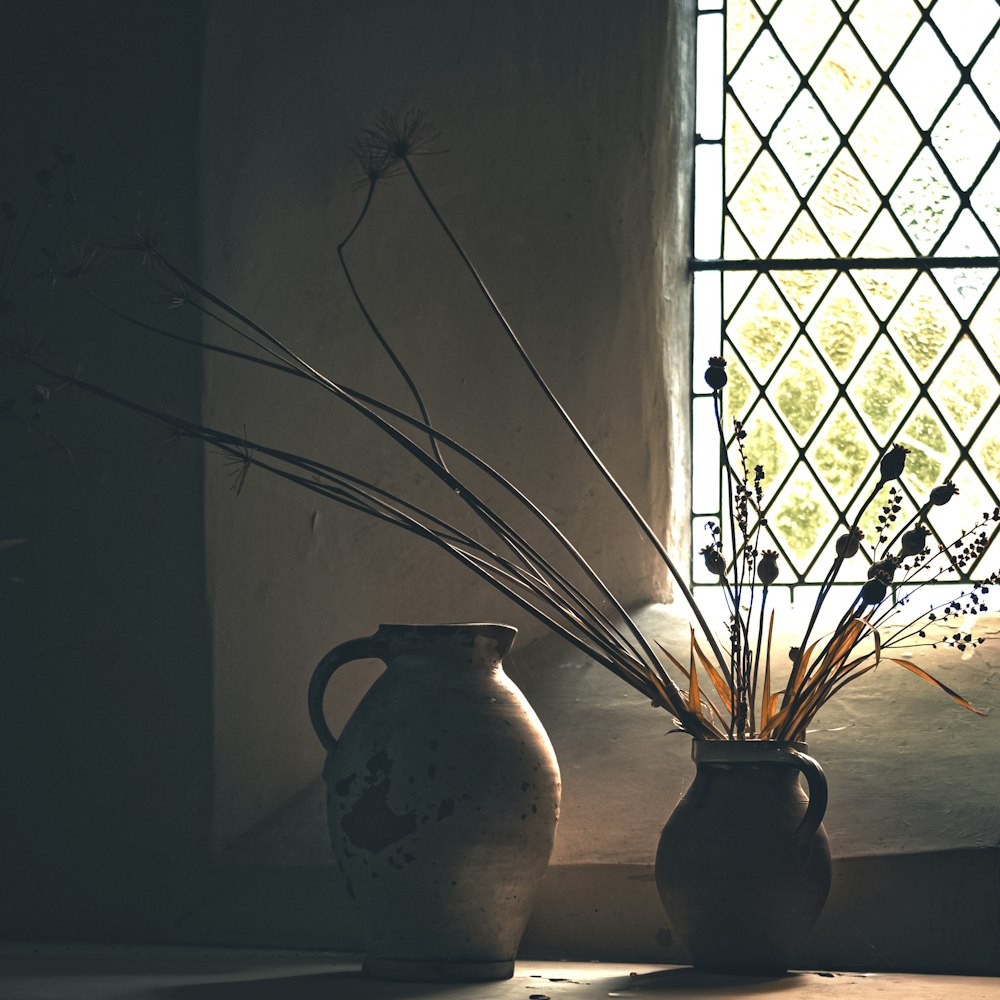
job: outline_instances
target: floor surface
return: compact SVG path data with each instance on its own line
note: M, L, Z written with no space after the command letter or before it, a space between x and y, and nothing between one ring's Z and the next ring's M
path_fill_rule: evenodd
M1000 1000L1000 978L853 973L797 972L773 979L706 975L686 968L597 963L519 962L513 980L475 984L435 984L379 982L362 977L358 962L344 956L221 949L0 945L0 999L5 1000L364 1000L596 1000L615 996L640 1000L712 1000L716 998L771 998L779 1000Z

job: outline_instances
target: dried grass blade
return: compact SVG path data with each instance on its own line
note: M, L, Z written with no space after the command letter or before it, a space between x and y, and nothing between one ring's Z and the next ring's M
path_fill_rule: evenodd
M773 636L774 616L773 608L770 616L765 656L765 666L761 709L760 730L765 728L773 714L777 700L776 696L772 698L771 691L771 653Z
M907 660L885 657L888 661L901 666L940 689L960 705L978 715L984 716L989 713L985 710L981 710L975 707L962 696L921 668Z
M730 686L710 658L706 656L697 641L693 627L691 633L692 649L723 702L724 706L728 712L732 713L732 692ZM694 660L692 657L692 665Z
M700 718L702 714L702 710L696 664L695 646L696 646L693 629L691 635L690 666L688 708Z

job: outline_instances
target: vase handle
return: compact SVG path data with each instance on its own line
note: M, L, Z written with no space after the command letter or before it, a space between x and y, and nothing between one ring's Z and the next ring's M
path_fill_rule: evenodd
M788 748L785 752L789 763L796 767L806 778L808 789L808 803L806 811L796 831L796 836L805 839L811 838L818 829L826 812L828 797L828 787L825 774L819 763L813 758L799 750Z
M326 721L323 705L323 699L326 688L335 670L349 662L362 659L382 659L385 653L384 644L377 634L347 641L335 647L322 658L314 670L308 689L308 706L310 721L323 747L330 753L337 748L338 741L331 733Z

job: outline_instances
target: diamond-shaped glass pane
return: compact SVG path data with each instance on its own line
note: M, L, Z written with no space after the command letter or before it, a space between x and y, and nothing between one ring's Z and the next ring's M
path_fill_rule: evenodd
M918 252L924 254L932 250L959 209L959 197L945 174L936 156L926 147L918 155L890 199L892 208L908 236L913 242Z
M905 257L911 255L912 251L890 211L883 208L856 247L856 255L864 257Z
M892 269L872 269L852 271L852 277L879 319L886 320L914 277L915 272Z
M760 16L751 0L726 0L726 57L727 71L731 72L739 59L743 55L762 23Z
M790 556L799 572L804 572L812 558L818 554L826 542L831 526L836 522L836 513L820 487L814 475L803 463L799 463L788 481L767 511L768 524L778 543Z
M921 400L897 437L909 450L904 471L903 480L917 496L924 497L949 474L959 457L957 447L952 436L926 400Z
M835 129L811 93L805 89L796 97L776 127L771 138L771 147L786 170L800 194L805 194L827 164L837 147L839 140Z
M857 491L866 481L877 456L876 450L858 419L845 401L841 400L834 408L808 453L809 463L839 503L845 506Z
M813 219L807 212L803 211L796 218L774 252L776 256L788 258L823 258L835 256L833 250L829 243L820 233Z
M781 365L768 390L768 396L772 404L780 414L785 424L796 436L801 443L808 437L832 403L837 390L830 376L806 338L800 337Z
M952 310L935 283L927 274L921 274L887 326L893 338L919 373L926 375L933 367L942 353L958 331L959 323Z
M820 227L841 255L848 255L880 206L878 196L864 176L853 155L848 150L842 150L824 174L809 201L809 205Z
M775 282L800 319L806 318L835 277L829 271L813 270L783 270L774 272L773 277Z
M755 281L752 289L734 315L727 328L727 334L750 367L756 380L764 381L773 368L779 355L791 341L797 330L798 325L788 308L781 299L768 277L760 276Z
M764 468L767 484L778 484L786 477L797 457L797 449L772 408L763 401L752 409L747 417L745 427L747 435L743 442L743 446L749 469L759 464ZM734 459L739 461L733 447Z
M723 398L724 402L724 419L726 428L732 427L734 419L744 420L749 405L755 402L758 396L758 391L751 376L738 358L730 350L726 353L727 363L727 373L729 378Z
M928 129L953 92L960 79L960 71L953 58L943 46L933 28L924 23L918 30L890 75L892 82L922 129Z
M994 283L992 288L976 311L970 322L970 328L971 332L983 349L985 354L992 362L994 366L999 367L996 359L1000 358L1000 283Z
M944 36L948 44L963 64L967 65L981 46L1000 16L995 0L938 0L931 11L931 17Z
M881 336L858 370L848 387L848 394L871 430L875 433L881 446L885 444L897 428L900 420L916 395L917 385L896 349L887 337Z
M871 341L878 329L878 323L852 281L844 274L838 276L833 286L809 322L808 331L830 365L842 376L851 370L864 347Z
M970 86L965 86L958 93L934 128L932 138L935 147L961 189L968 190L997 145L998 130Z
M725 188L728 195L742 177L760 148L760 140L742 111L732 97L726 99L726 124L724 150Z
M846 25L838 33L833 42L810 77L811 86L827 112L843 133L848 132L879 81L879 72L865 53L852 30Z
M934 276L961 317L968 317L991 283L995 274L995 268L977 268L969 266L934 269ZM996 253L992 242L971 212L966 209L958 217L940 247L940 253L946 257L987 256Z
M728 318L742 301L744 296L754 279L754 274L750 271L731 271L724 274L723 291L723 304L724 316Z
M758 158L743 181L734 193L730 205L733 217L758 255L765 256L770 253L778 239L799 206L799 201L771 155L764 152Z
M887 193L900 175L920 143L920 137L898 100L887 87L882 87L851 135L851 146L860 161L882 193Z
M986 48L976 61L972 70L972 80L983 96L988 105L996 111L1000 104L1000 35L996 35L989 43Z
M971 202L975 211L989 232L994 242L993 254L997 252L996 245L1000 244L1000 157L991 165L976 186L971 196Z
M801 73L806 73L810 69L835 28L840 22L840 13L829 0L785 0L775 10L771 19L772 27Z
M929 388L930 395L952 428L964 437L979 424L1000 393L1000 387L985 363L982 355L968 335L964 335L959 340Z
M882 69L887 69L919 22L919 10L911 0L861 0L852 12L852 22L860 37L867 46Z
M1000 421L994 420L988 424L976 440L971 450L971 456L977 467L982 470L988 482L992 484L994 495L1000 492ZM993 498L993 504L998 502Z
M765 30L758 36L732 80L733 90L750 120L760 133L766 134L779 116L794 92L800 77L778 46L772 34Z

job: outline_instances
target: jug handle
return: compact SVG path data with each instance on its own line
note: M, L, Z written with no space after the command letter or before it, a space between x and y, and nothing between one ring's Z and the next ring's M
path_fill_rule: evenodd
M316 734L324 748L329 752L335 751L338 741L330 731L325 718L323 699L326 688L335 670L349 662L362 659L381 659L384 653L383 644L377 634L347 641L335 647L320 660L313 673L308 690L308 707L310 720Z
M797 768L806 778L808 789L808 803L806 811L796 831L796 836L802 839L809 839L818 829L826 812L828 799L828 787L825 774L819 763L812 757L796 749L788 748L783 755L789 764Z

